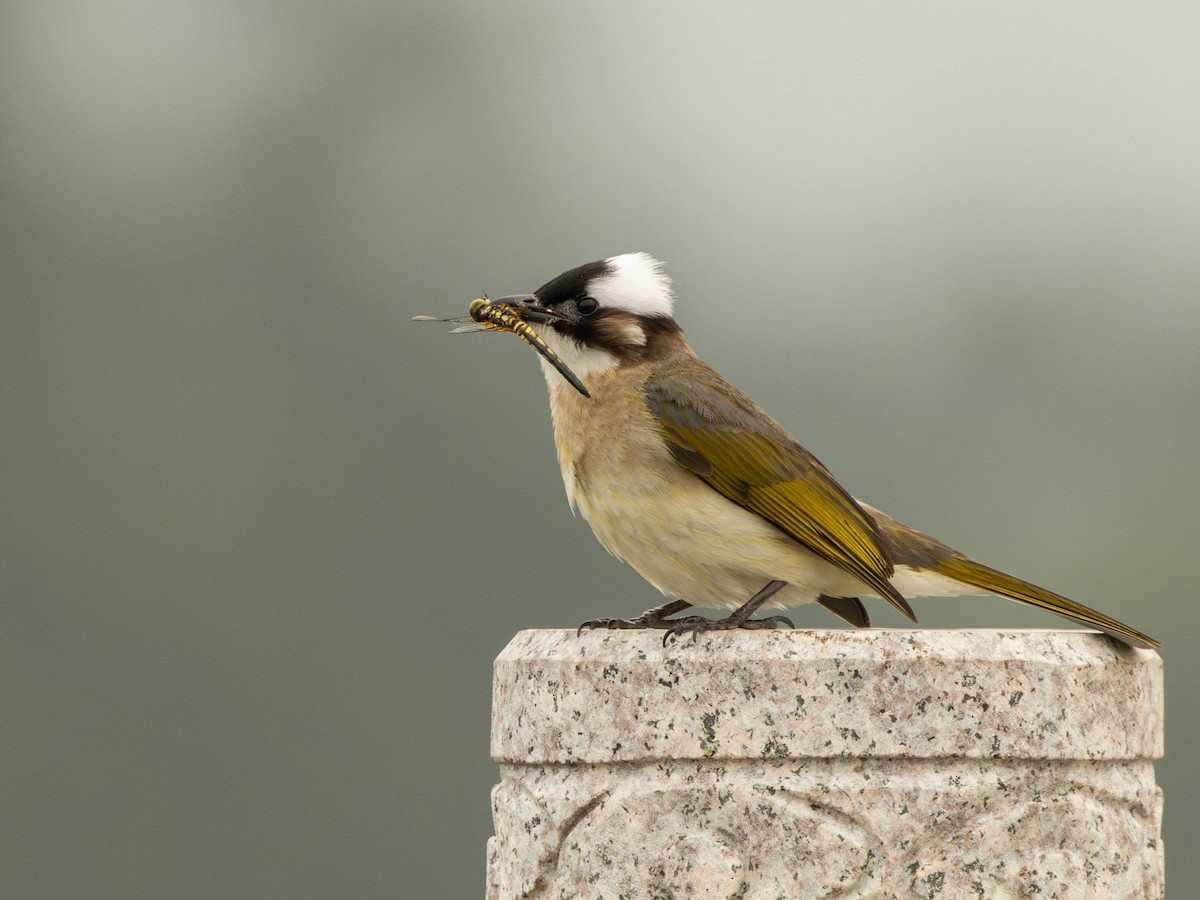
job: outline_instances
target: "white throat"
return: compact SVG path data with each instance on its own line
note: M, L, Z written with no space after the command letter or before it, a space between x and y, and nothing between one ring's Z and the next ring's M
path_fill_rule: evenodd
M604 350L583 347L573 340L562 336L548 326L537 331L539 335L569 369L573 371L587 387L590 378L617 369L619 362L615 356ZM539 355L539 361L545 378L550 389L554 390L560 387L570 390L575 390L546 360Z

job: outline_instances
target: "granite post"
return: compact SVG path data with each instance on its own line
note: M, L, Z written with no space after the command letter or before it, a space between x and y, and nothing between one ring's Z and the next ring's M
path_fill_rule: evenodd
M535 630L519 632L495 661L491 749L501 780L493 791L494 829L488 847L487 900L583 898L946 898L1157 898L1163 895L1162 797L1152 768L1163 747L1162 661L1155 652L1130 649L1098 633L1075 631L943 631L911 630L723 632L662 645L660 632Z

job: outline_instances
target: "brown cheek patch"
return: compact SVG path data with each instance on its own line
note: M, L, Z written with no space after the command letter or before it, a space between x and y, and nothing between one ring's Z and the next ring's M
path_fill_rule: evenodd
M605 316L596 320L594 327L595 341L602 347L617 350L644 346L647 340L645 331L636 316L623 312L616 312Z

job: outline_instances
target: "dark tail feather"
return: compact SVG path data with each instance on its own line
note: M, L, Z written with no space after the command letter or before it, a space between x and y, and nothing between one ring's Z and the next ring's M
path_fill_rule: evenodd
M1053 612L1104 632L1134 647L1154 649L1160 645L1157 641L1126 625L1086 606L1022 580L963 557L956 556L938 560L931 568L940 574L980 589L1002 595L1027 604Z
M853 598L830 597L822 594L818 596L816 602L856 627L862 628L869 627L870 623L868 614L860 599Z

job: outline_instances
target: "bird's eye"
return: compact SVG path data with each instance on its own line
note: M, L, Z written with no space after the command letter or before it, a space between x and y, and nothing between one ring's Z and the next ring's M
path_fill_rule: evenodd
M598 301L589 296L583 296L577 303L577 308L580 314L585 316L589 316L596 312L599 307Z

